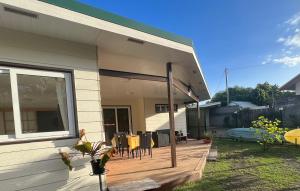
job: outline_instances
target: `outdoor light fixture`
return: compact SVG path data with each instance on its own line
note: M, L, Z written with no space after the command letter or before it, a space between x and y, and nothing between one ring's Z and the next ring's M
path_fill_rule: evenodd
M141 45L145 43L144 41L134 38L131 38L131 37L127 39L129 41L134 43L141 44Z
M29 17L37 19L38 17L38 15L34 13L23 10L18 9L10 7L4 7L4 11L20 15Z
M191 86L188 86L188 95L191 96L192 92Z

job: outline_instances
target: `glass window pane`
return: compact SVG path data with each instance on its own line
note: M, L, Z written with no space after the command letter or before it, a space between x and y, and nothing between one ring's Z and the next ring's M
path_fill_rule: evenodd
M67 107L66 84L65 79L61 78L51 77L45 77L19 74L17 77L19 97L20 108L22 124L22 132L25 133L50 132L57 131L68 131L68 116Z
M13 108L12 103L11 85L10 82L10 75L8 70L0 70L0 135L10 135L15 133L14 128Z
M155 107L155 111L156 113L160 113L161 112L161 108L159 104L156 104Z
M126 132L127 134L131 133L129 131L129 119L130 121L129 116L128 109L126 108L118 108L117 111L118 127L118 131L121 132Z
M114 135L116 132L116 120L115 109L110 109L107 108L103 109L104 124L105 134L106 142L110 145L111 145L111 141L114 136Z

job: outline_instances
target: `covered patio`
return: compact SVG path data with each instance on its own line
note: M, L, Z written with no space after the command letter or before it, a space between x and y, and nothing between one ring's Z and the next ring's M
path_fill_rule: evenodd
M142 161L138 158L133 159L125 157L121 158L118 156L112 158L107 167L108 171L107 178L109 188L113 190L123 188L126 190L125 185L134 184L134 181L140 181L149 178L155 181L160 187L156 190L169 190L187 181L191 181L200 178L206 162L206 157L208 153L210 146L209 144L205 144L200 140L189 140L187 144L181 144L177 145L177 168L172 168L170 165L171 156L170 155L170 147L154 148L153 151L153 158L147 155L142 157Z
M199 102L210 98L206 83L196 56L193 52L187 52L157 45L141 40L111 35L102 42L105 46L102 45L98 46L100 85L101 104L103 109L103 120L106 142L110 142L116 133L138 134L136 132L167 132L169 137L168 139L170 146L165 153L169 153L169 167L177 167L175 138L176 133L186 137L187 136L186 116L185 112L187 103L198 103L198 122L200 122L200 115ZM199 139L205 130L199 127L196 137Z

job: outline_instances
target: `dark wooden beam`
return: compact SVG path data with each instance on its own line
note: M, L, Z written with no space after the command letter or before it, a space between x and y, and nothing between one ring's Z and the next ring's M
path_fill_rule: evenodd
M173 81L174 86L179 90L185 94L189 97L193 99L194 101L199 102L199 99L193 91L191 87L189 87L179 80L178 80L174 78Z
M198 123L197 127L198 126L197 130L198 128L198 139L202 138L201 137L201 122L200 109L200 105L198 101L197 103L197 125Z
M172 167L176 167L177 166L176 157L176 145L175 132L175 128L174 111L174 107L173 82L172 63L167 63L167 76L168 82L167 80L168 94L169 113L170 135L171 151L171 157Z
M104 69L99 69L99 72L100 76L118 77L120 78L133 79L143 80L154 81L163 82L167 82L167 77L159 76L144 74L128 72L112 70Z

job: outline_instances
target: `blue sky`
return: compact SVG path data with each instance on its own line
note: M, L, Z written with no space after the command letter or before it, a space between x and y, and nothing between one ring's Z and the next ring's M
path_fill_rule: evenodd
M116 14L130 18L161 29L193 39L209 88L212 95L217 91L224 90L224 68L229 67L229 85L233 86L237 85L254 87L257 83L261 83L267 81L273 84L281 85L293 77L300 72L300 0L184 0L85 0L80 1Z

